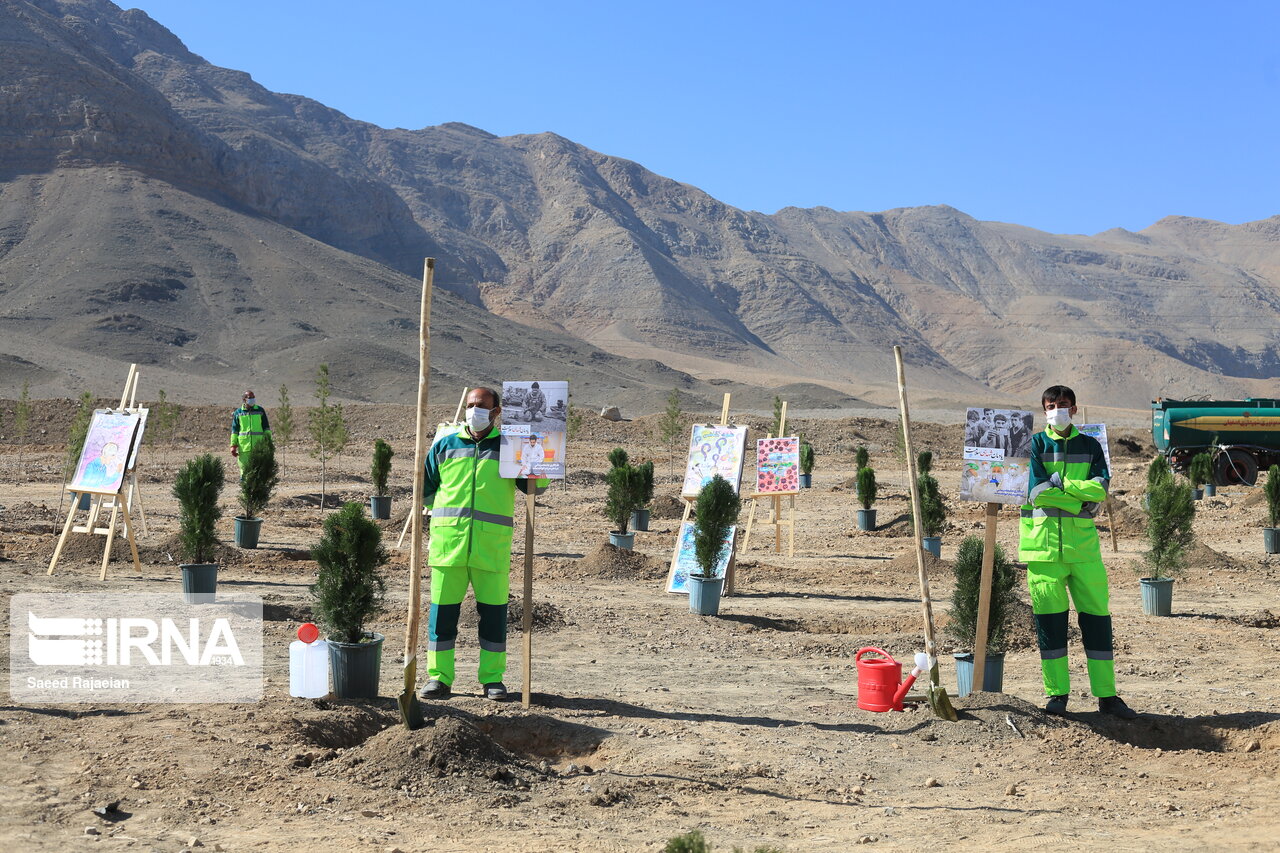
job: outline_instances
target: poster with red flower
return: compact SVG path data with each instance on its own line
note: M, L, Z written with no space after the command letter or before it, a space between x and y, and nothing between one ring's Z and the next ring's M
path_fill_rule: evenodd
M799 492L799 436L759 439L757 443L757 485L756 492L760 494L786 494Z

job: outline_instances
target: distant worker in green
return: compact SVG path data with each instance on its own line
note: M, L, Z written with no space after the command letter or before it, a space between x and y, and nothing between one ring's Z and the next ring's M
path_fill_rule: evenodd
M1031 439L1029 503L1021 507L1020 558L1028 564L1028 583L1037 634L1048 713L1065 715L1071 686L1066 652L1069 611L1068 592L1076 607L1092 694L1098 699L1099 712L1127 720L1138 716L1116 693L1112 623L1109 613L1109 587L1094 518L1107 496L1110 477L1103 449L1097 440L1080 432L1071 422L1078 410L1073 389L1056 384L1045 390L1041 398L1048 426Z
M238 459L242 478L247 462L248 452L261 442L271 442L271 432L267 414L263 408L257 405L253 390L248 390L244 393L242 405L233 414L230 435L230 453Z
M478 616L479 653L478 676L485 697L498 702L508 698L503 679L506 666L506 635L515 491L540 493L549 485L549 479L504 479L499 473L501 398L493 388L472 388L466 399L466 428L440 436L433 444L424 463L424 503L431 508L429 558L431 570L431 600L428 631L428 679L421 696L428 699L449 698L455 678L455 650L461 606L469 584L474 591Z

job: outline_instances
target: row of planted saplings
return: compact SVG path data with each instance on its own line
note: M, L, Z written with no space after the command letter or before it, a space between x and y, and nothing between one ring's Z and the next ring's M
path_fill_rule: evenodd
M936 557L941 557L941 535L947 524L947 513L938 482L931 474L933 455L931 451L923 451L917 455L917 480L921 506L921 524L925 549ZM865 446L859 446L855 453L855 494L862 507L856 514L857 528L864 531L874 531L876 527L876 512L874 505L879 489L874 469L870 465L869 452Z
M381 543L381 528L366 515L363 504L351 501L325 519L321 539L309 552L318 565L317 582L310 588L316 619L325 630L335 695L344 698L376 697L383 636L366 630L365 623L382 610L386 582L379 570L389 558ZM209 453L189 461L178 473L172 492L180 504L180 555L184 598L191 604L211 603L216 596L218 567L216 526L223 513L219 501L226 473L221 459ZM240 490L240 503L249 517L263 510L277 481L270 444L260 444L250 452Z

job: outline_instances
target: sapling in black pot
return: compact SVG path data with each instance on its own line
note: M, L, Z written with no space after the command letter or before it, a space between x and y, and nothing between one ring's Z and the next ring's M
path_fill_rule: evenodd
M316 618L328 638L335 694L342 698L372 698L377 696L384 636L367 630L367 623L382 611L385 597L385 580L380 569L389 559L381 540L381 528L365 515L363 505L349 501L336 513L325 519L321 541L310 551L319 566L316 584L311 587Z
M265 508L279 482L278 468L273 441L268 440L257 443L246 453L238 498L244 514L234 518L234 536L236 545L242 548L257 548L262 522L259 515Z
M649 531L650 511L648 507L653 500L655 487L654 476L654 463L650 460L633 467L639 472L641 483L639 504L633 511L631 517L631 524L635 531Z
M1264 529L1264 544L1266 553L1271 554L1280 553L1280 466L1272 465L1267 472L1267 478L1263 488L1265 497L1267 502L1269 526Z
M388 479L393 455L393 450L387 442L379 438L375 441L372 455L371 478L374 494L370 496L370 504L371 516L375 519L385 520L390 518L391 500L387 493L388 487Z
M802 440L799 449L799 463L800 471L799 484L801 488L810 488L812 472L816 463L816 458L814 450L810 443Z
M702 487L695 504L693 516L694 554L698 570L689 576L690 610L701 615L717 615L724 581L724 577L717 577L716 569L724 543L737 519L741 508L741 499L727 480L717 474Z
M217 564L213 562L217 545L216 526L222 514L219 499L224 484L225 470L221 459L211 454L205 454L191 460L178 472L171 492L179 504L179 554L185 562L180 564L184 596L189 604L210 601L216 592Z
M954 569L955 581L946 633L960 651L956 655L960 696L966 696L973 682L974 652L976 641L984 544L982 538L971 536L965 538L959 546ZM1003 655L1006 646L1009 616L1016 600L1015 587L1018 575L1001 546L996 544L994 552L987 632L986 660L982 690L999 693L1002 689Z
M1149 545L1142 564L1149 569L1150 575L1140 578L1143 608L1145 615L1166 616L1171 614L1172 587L1174 578L1186 568L1187 553L1194 541L1192 526L1195 514L1195 505L1191 483L1177 480L1171 476L1148 479L1154 486L1148 493L1146 537Z
M857 511L857 525L859 530L870 531L875 529L876 511L873 507L878 489L874 470L868 466L860 469L857 475L857 495L863 509Z

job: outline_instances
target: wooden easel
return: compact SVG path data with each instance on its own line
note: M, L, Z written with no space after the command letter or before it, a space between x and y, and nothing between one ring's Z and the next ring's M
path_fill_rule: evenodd
M673 571L678 559L679 553L681 532L685 523L689 521L696 501L696 496L691 497L682 494L681 499L685 504L680 525L677 529L676 539L671 562L671 570ZM730 596L733 592L738 538L735 532L731 545L730 557L726 570L723 594ZM731 394L726 392L723 397L722 409L720 421L712 426L728 428Z
M406 521L396 545L397 550L401 549L405 539L410 530L413 517L412 510L406 516ZM452 425L456 425L460 424L460 419L467 395L471 389L464 387L463 391L456 410ZM428 510L424 507L422 511L423 516L427 515Z
M126 491L132 491L127 473L116 492L72 491L71 505L48 569L47 574L52 575L70 532L107 536L101 566L100 581L105 581L118 519L122 520L123 528L130 546L133 563L136 570L141 572L141 568ZM130 366L118 409L127 412L126 404L136 392L138 376L137 363ZM93 496L86 525L73 526L78 503L82 495ZM109 523L105 529L97 526L100 512L108 507L112 510ZM126 460L133 454L132 444L126 451ZM140 440L135 432L134 441ZM136 471L133 478L136 484Z
M775 534L775 553L781 554L781 528L785 525L788 529L788 557L794 557L795 525L795 499L798 492L775 492L765 493L753 492L750 496L751 506L743 542L744 551L748 549L757 506L761 498L771 498L770 516L766 523L774 525ZM779 426L779 437L785 436L786 416L788 403L783 400ZM786 520L782 519L782 497L788 497L788 516ZM767 439L775 437L770 433L765 437Z

